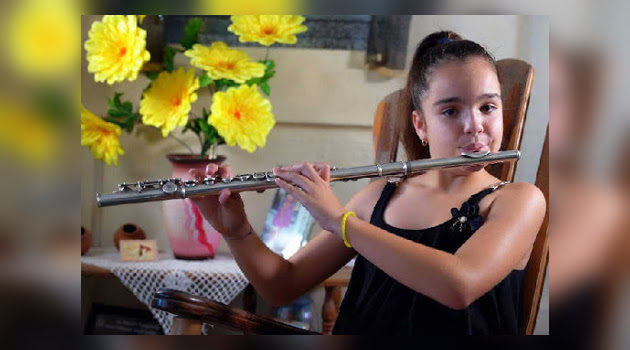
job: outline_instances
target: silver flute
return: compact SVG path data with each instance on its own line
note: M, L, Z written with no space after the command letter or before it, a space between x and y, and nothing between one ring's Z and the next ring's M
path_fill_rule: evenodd
M177 178L170 178L151 181L140 181L133 183L123 183L118 185L118 190L109 194L96 194L97 207L104 207L125 204L197 197L209 195L217 195L226 188L233 192L250 191L260 191L279 187L274 183L275 175L271 171L237 175L231 178L211 177L206 177L200 180L184 180ZM415 160L346 168L331 168L330 175L330 181L346 181L364 178L385 177L400 177L410 174L424 172L431 169L488 164L510 161L517 161L520 157L520 152L515 150L492 153L488 151L482 152L462 153L461 156L448 158Z

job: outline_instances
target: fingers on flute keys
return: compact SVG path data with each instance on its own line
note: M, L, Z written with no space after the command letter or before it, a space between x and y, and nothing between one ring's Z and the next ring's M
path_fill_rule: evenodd
M222 178L227 178L232 177L232 173L231 168L229 165L225 164L220 166L217 164L211 163L206 166L206 176L216 176L217 174Z
M282 179L279 174L275 174L277 175L275 179L274 180L277 185L281 188L285 190L288 194L294 196L298 201L304 200L304 195L306 194L302 191L296 186ZM275 169L274 168L274 173L276 173Z
M303 190L310 193L311 188L310 183L311 183L309 179L299 173L297 168L287 167L282 167L289 170L284 170L276 168L273 169L273 173L284 181L294 185L299 186Z
M188 172L191 177L198 182L202 181L203 177L203 172L197 169L190 169Z
M282 167L281 170L286 170L290 171L297 172L305 177L311 181L316 182L321 179L328 181L329 179L330 168L327 164L323 163L315 163L311 164L307 162L301 163L286 167Z
M330 170L331 168L329 164L325 163L315 162L317 163L313 163L313 167L324 181L329 182L330 180Z

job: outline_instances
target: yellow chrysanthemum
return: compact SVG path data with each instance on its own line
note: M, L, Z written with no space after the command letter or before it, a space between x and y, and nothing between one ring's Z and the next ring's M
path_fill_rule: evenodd
M80 35L80 14L73 1L64 0L58 3L42 0L29 0L23 2L19 2L13 12L5 12L2 34L4 53L10 59L10 63L25 77L39 79L69 78L66 76L72 73L76 66L78 57L76 53L76 37Z
M296 34L304 32L309 28L301 24L306 20L303 16L295 15L231 15L232 24L228 28L228 30L239 36L239 42L257 42L265 46L269 46L277 42L287 44L295 44L297 40Z
M162 134L165 138L176 126L183 126L187 123L189 114L191 109L191 104L197 100L197 96L196 91L199 87L199 80L194 74L194 69L189 69L187 72L182 66L172 73L164 71L154 80L150 88L144 92L139 111L142 116L142 121L145 125L149 125L161 128Z
M121 146L119 138L121 134L121 128L115 124L107 122L92 113L81 105L81 146L88 146L96 159L102 159L108 165L118 165L118 156L125 154Z
M208 76L215 80L220 79L228 79L233 80L238 83L243 83L252 78L262 77L265 72L265 65L261 63L251 61L250 57L244 51L230 48L223 42L213 42L210 47L199 44L195 44L192 49L186 51L185 55L191 58L191 65L207 71Z
M146 48L146 31L138 26L136 15L106 15L101 22L94 22L88 34L89 38L84 45L88 62L88 71L95 74L95 81L100 82L106 81L109 85L126 80L133 81L137 79L138 74L145 62L150 60L150 55Z
M218 92L214 94L211 109L211 113L208 122L216 128L218 132L225 140L226 144L232 146L237 145L250 153L256 151L256 146L261 147L265 146L267 136L275 124L274 116L271 111L271 103L260 94L256 85L250 86L244 84L237 88L232 87L225 92Z

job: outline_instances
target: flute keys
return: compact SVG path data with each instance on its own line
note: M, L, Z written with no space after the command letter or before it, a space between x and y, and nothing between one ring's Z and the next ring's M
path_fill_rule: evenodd
M205 177L203 180L203 184L206 185L213 185L215 183L216 179L216 177L212 177L213 176L209 177Z
M145 180L143 181L139 181L135 183L124 183L118 184L118 192L122 192L131 191L135 190L137 192L141 192L147 189L160 188L163 184L165 180L159 180L153 181Z
M146 180L142 182L142 186L141 190L148 189L159 189L163 184L164 183L160 180L148 181L150 180Z
M256 172L252 174L253 179L256 180L266 180L267 178L267 173L265 172Z
M235 177L235 179L237 179L241 181L246 181L252 178L252 175L250 174L240 174Z
M164 193L171 194L176 192L178 187L176 183L172 181L168 181L162 186L162 190Z

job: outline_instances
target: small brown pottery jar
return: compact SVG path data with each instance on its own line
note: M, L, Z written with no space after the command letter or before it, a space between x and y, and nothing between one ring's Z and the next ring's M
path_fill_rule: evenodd
M130 223L126 223L116 230L114 237L114 243L117 249L120 250L120 240L141 240L146 239L146 234L141 228L134 224Z

